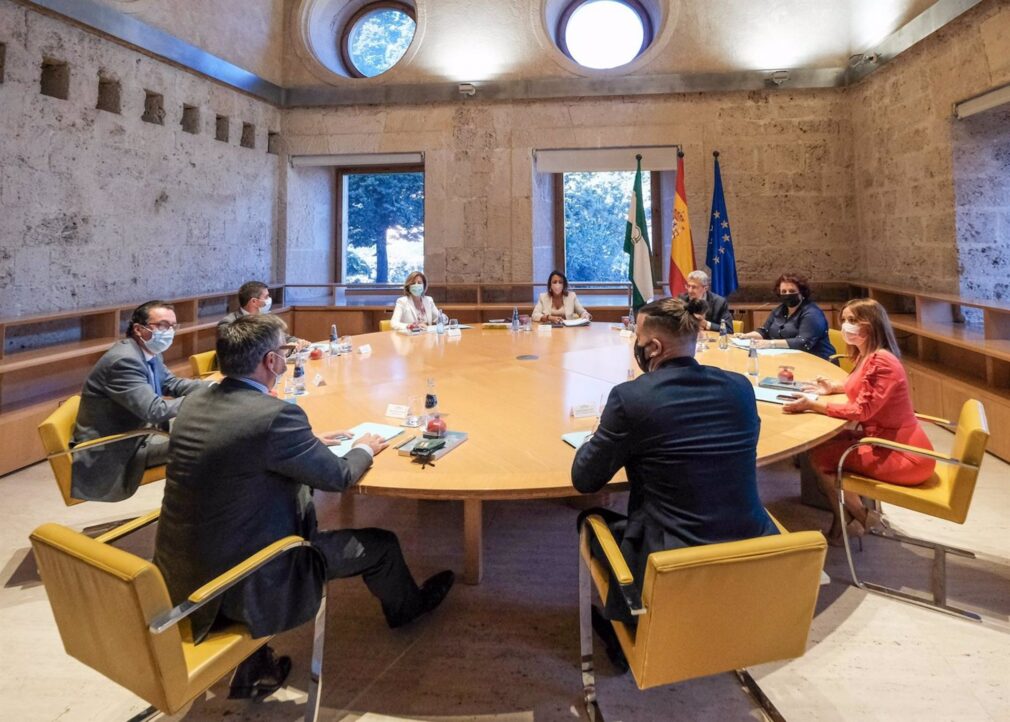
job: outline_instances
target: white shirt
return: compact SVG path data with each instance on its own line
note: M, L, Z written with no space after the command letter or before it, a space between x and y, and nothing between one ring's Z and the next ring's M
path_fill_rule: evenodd
M429 326L437 323L439 312L430 296L423 296L421 312L417 310L412 297L403 296L397 299L391 321L391 329L396 330L402 330L414 323L423 323Z

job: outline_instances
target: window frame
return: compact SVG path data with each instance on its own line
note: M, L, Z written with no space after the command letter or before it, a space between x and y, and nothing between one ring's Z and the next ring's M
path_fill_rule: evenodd
M390 173L421 173L425 203L427 199L427 176L424 164L397 165L349 166L338 166L334 168L335 176L334 190L335 194L334 253L334 277L338 283L350 286L378 288L391 285L396 287L400 284L380 284L376 282L351 284L344 276L344 258L346 251L343 245L345 224L343 196L344 180L347 175L356 175ZM420 270L424 273L424 253L422 253L422 264ZM424 204L422 204L422 214L424 211Z
M407 3L396 0L377 0L367 3L353 13L343 25L339 40L339 47L341 60L349 76L353 78L368 78L357 67L351 59L349 47L350 34L357 23L367 15L373 12L386 9L396 10L408 15L415 22L415 35L416 37L417 19L415 8ZM397 65L399 60L389 68L376 76L383 75Z
M654 286L662 286L663 270L663 241L656 241L662 235L662 222L664 207L662 192L661 171L645 171L649 175L652 209L650 228L651 261ZM553 195L554 267L560 269L567 277L567 256L565 218L564 172L552 173ZM606 281L581 282L591 284L596 283L601 284L614 283Z
M655 39L655 32L651 15L639 0L612 0L628 7L637 14L642 25L643 33L643 42L635 56L625 64L608 68L591 68L582 64L573 57L568 47L566 37L567 25L573 13L580 7L596 0L571 0L560 15L555 32L556 45L565 56L581 68L588 70L599 71L611 70L622 67L638 59L652 44Z

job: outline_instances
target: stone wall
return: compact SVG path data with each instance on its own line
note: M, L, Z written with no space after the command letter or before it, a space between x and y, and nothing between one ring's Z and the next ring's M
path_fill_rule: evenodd
M698 260L703 264L712 181L712 149L719 151L741 282L764 286L781 271L794 268L821 282L846 279L857 258L849 105L842 90L819 90L508 102L464 102L427 107L398 106L292 110L285 113L283 132L291 154L424 151L426 174L425 270L432 282L526 282L534 278L534 245L538 270L550 265L544 235L552 224L534 204L550 200L549 188L534 183L532 150L546 148L625 146L679 143L685 148L687 191Z
M287 172L287 212L285 241L286 261L284 275L286 282L294 284L313 283L331 283L334 279L336 246L334 242L335 222L335 200L336 185L334 168L289 168ZM286 300L295 302L301 297L319 297L320 289L290 289Z
M971 136L952 115L952 104L1010 81L1010 4L995 1L984 3L909 50L849 91L856 175L855 187L860 257L854 277L926 290L958 292L962 267L965 274L965 291L990 293L972 282L975 273L987 273L985 259L977 249L996 240L979 236L992 232L956 209L971 194L967 189L955 192L955 138Z
M149 297L169 297L234 288L250 277L272 279L277 232L279 156L266 153L268 132L280 130L279 110L7 0L0 0L0 43L5 44L5 72L0 88L0 314L25 315L130 302ZM100 77L119 84L119 113L96 109ZM47 89L67 99L40 94L43 61L64 61L67 67L49 66L55 82ZM230 118L228 142L215 140L217 114ZM162 95L162 111L145 98L145 90ZM247 134L256 147L240 147L244 123L252 126ZM184 104L196 108L186 114L188 133L182 126ZM68 70L65 93L59 75ZM144 113L163 124L142 121Z

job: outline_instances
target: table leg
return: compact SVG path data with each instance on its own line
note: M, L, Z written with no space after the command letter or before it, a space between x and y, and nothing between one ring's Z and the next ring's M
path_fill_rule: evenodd
M476 585L480 583L483 575L483 530L482 501L478 499L467 499L463 501L464 507L464 583Z

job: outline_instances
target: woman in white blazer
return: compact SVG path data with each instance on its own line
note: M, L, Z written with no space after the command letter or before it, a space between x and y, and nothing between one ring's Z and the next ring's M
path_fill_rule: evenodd
M424 295L428 286L426 277L422 272L416 271L409 274L404 284L404 296L397 300L391 320L391 329L396 330L403 330L413 325L423 328L436 324L440 313L430 296Z
M548 291L540 295L532 314L532 321L537 322L551 323L565 320L573 320L581 318L591 319L589 312L582 306L574 292L569 290L567 276L556 270L550 274L548 281Z

